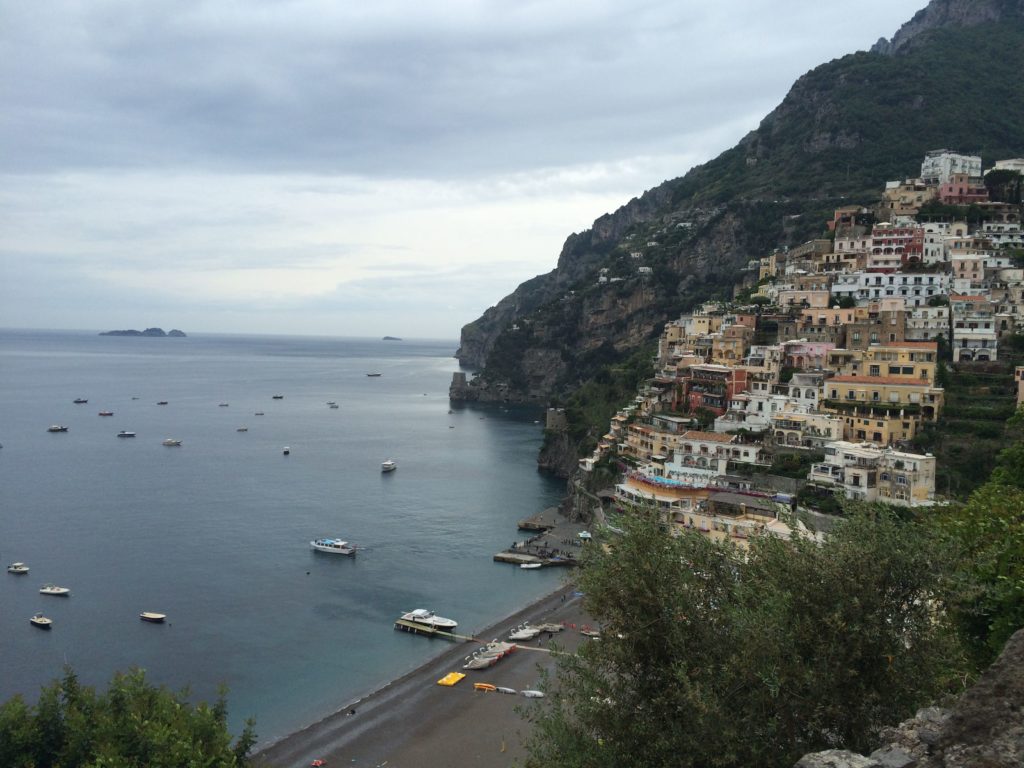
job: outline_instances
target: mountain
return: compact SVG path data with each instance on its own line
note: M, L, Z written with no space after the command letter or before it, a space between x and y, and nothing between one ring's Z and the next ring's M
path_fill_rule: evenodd
M480 372L468 386L453 388L453 398L560 403L657 337L664 323L709 297L729 296L750 262L780 246L795 245L820 235L835 206L877 201L885 180L917 176L925 152L941 147L980 154L985 162L1024 155L1024 92L1019 83L1024 67L1024 0L934 0L889 40L814 68L795 83L781 104L734 147L684 175L651 189L567 239L554 270L526 282L462 329L459 362Z

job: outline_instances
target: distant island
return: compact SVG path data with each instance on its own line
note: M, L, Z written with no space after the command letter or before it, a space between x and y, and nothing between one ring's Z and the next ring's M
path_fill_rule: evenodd
M173 329L166 333L162 328L156 327L152 328L148 328L142 331L130 329L128 330L113 330L99 333L102 336L133 336L156 337L187 337L183 331L177 329Z
M400 341L403 340L399 337L388 336L384 336L382 340L389 341Z

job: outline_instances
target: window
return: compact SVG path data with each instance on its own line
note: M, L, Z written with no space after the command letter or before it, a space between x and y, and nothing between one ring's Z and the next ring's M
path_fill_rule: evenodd
M874 377L880 376L880 365L870 365L869 368L869 375Z
M872 393L872 401L876 402L880 400L880 393L876 391L875 391L873 392Z

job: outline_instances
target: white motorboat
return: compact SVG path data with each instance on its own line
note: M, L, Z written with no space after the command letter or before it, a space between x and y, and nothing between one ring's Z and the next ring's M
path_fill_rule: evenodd
M68 427L64 425L52 425L48 427L47 431L53 433L60 433L68 431Z
M132 431L127 431L123 430L117 433L117 437L122 438L132 438L136 437L136 433Z
M538 569L542 567L542 563L521 563L520 566L521 569L527 569L531 570Z
M37 613L30 618L30 623L39 628L48 630L51 629L53 623L52 620L46 617L41 613Z
M354 555L356 552L356 547L348 542L340 539L330 538L318 538L310 542L311 548L316 551L344 555Z
M438 616L433 612L426 609L419 608L401 615L402 620L410 622L434 629L448 631L454 630L458 625L456 621L444 617Z
M68 596L71 589L52 584L45 584L39 590L40 594L55 596Z
M29 573L29 566L21 562L15 562L8 565L7 570L9 573L17 575L23 575Z
M390 459L384 461L381 465L381 469L382 473L386 473L395 471L397 469L397 465L395 461Z
M162 445L172 447L178 447L182 445L182 440L178 439L168 438L162 441Z
M152 623L163 623L166 618L166 614L151 612L142 612L139 616L140 620Z

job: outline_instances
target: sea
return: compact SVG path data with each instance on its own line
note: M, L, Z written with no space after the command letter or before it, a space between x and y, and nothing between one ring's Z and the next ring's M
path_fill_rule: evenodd
M393 631L399 613L422 607L459 621L460 631L473 632L560 586L558 569L530 571L492 562L492 555L517 539L517 521L558 502L565 484L538 473L535 460L542 439L543 415L539 409L449 403L456 342L279 336L189 334L187 338L112 337L92 332L2 330L0 339L0 563L25 562L29 575L0 574L0 701L20 693L29 702L69 664L83 682L103 688L115 671L142 668L150 681L210 702L224 684L234 733L253 716L261 745L270 743L343 707L443 651L446 642ZM360 547L354 558L313 552L309 541L323 536L343 538ZM40 595L44 582L71 588L68 598ZM41 631L28 622L38 610L53 620L52 631ZM164 625L141 622L142 610L167 614ZM382 474L381 461L391 458L399 469ZM67 425L66 433L49 433L49 425ZM166 437L183 441L180 447L163 446Z

